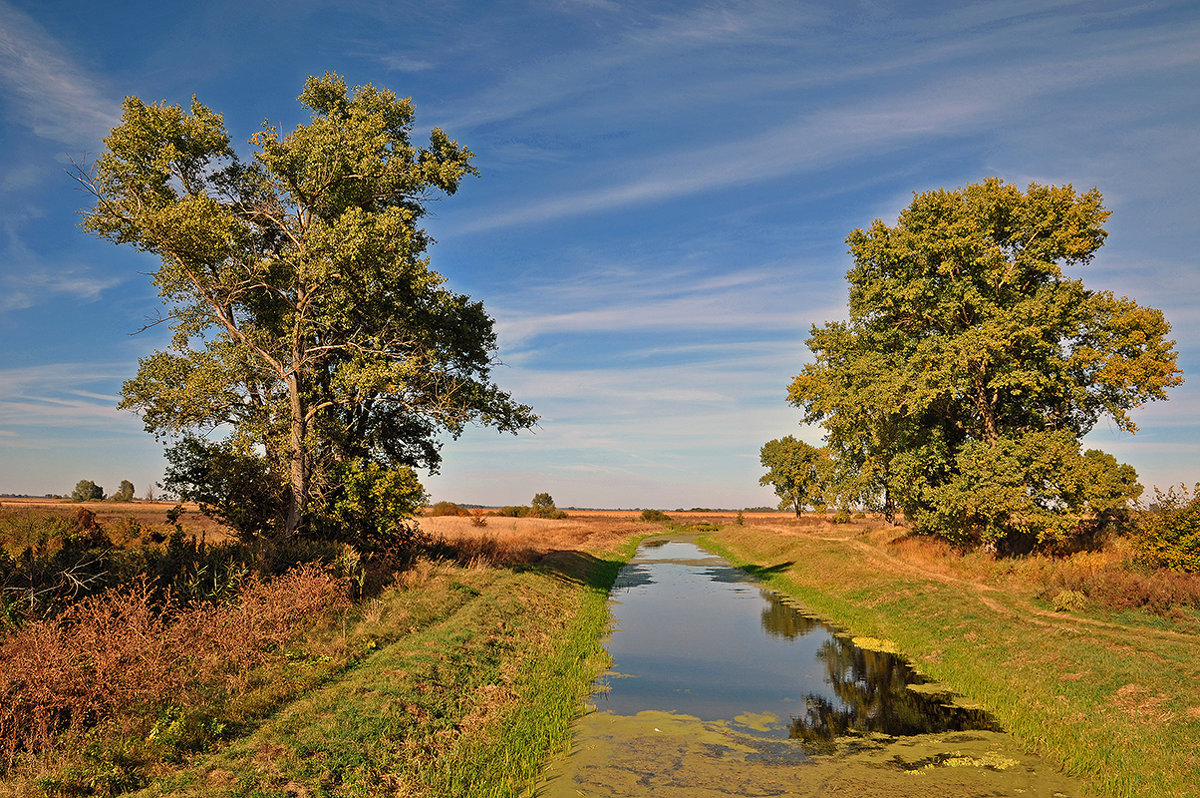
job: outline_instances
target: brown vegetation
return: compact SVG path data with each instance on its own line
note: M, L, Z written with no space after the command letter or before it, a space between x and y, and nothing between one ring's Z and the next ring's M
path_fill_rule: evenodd
M18 753L38 754L49 749L59 736L79 736L88 729L115 720L124 725L147 725L166 703L186 707L199 691L232 690L247 669L262 662L270 646L277 646L327 612L345 606L346 586L324 569L305 565L267 583L254 578L241 590L237 602L222 606L207 604L184 610L171 603L160 607L146 581L130 589L111 591L79 602L57 617L29 622L0 641L0 756L9 768Z
M535 562L550 553L584 548L610 550L634 533L655 531L660 527L635 520L631 512L592 511L572 513L567 519L488 517L488 523L482 527L470 516L439 515L420 519L421 530L431 537L431 551L442 553L462 563L499 564Z
M97 523L105 529L118 545L123 542L115 531L136 526L142 531L155 529L169 533L172 528L168 515L177 504L176 502L153 501L111 502L104 501L88 502L82 504L63 499L23 498L2 498L0 502L0 509L7 513L18 512L52 513L62 515L69 515L83 508L93 513ZM212 544L234 539L232 531L212 519L201 514L198 506L193 503L181 503L182 510L179 519L189 534L203 536Z

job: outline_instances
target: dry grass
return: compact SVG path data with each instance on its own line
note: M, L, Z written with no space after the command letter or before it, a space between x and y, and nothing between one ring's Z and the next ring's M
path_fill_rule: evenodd
M655 531L660 527L633 519L633 513L602 512L574 513L566 519L519 518L488 516L486 526L479 526L471 517L457 516L424 517L420 519L421 529L435 541L434 550L441 549L462 564L491 565L536 562L552 552L586 550L612 551L635 534Z
M79 503L57 499L3 498L0 502L0 512L46 512L71 517L82 507L95 514L95 521L107 531L117 545L136 545L136 536L122 536L119 530L132 528L134 522L142 531L158 530L168 534L173 529L166 515L177 504L173 502L149 502L145 501L119 502L98 501ZM187 533L198 537L203 535L209 543L220 543L235 539L233 532L212 519L203 516L195 503L185 503L179 521Z
M237 603L223 606L206 605L185 610L157 603L147 583L82 600L57 617L28 623L0 641L0 758L9 769L19 754L39 755L50 750L60 737L77 737L92 727L115 721L125 726L149 726L163 704L185 705L206 689L235 689L244 671L262 662L268 649L289 639L298 629L331 610L345 606L345 585L323 569L305 565L267 582L252 579L241 591Z

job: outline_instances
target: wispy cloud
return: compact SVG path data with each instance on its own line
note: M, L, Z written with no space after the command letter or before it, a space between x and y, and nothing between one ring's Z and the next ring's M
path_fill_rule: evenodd
M140 443L145 436L140 422L134 414L117 409L118 398L114 389L134 371L131 364L62 363L58 364L0 369L0 434L3 448L43 450L62 447L65 440L94 444L96 437L133 439Z
M438 124L455 131L529 116L540 109L571 104L576 98L592 98L607 81L643 83L662 71L664 64L686 65L688 57L715 46L752 49L755 45L782 35L784 31L801 31L811 17L808 12L798 12L794 3L711 4L672 15L626 6L620 11L624 24L620 33L584 49L575 49L537 62L534 66L506 71L503 79L462 106L468 110L446 111Z
M29 308L59 298L70 300L73 304L98 301L105 290L121 283L122 279L118 277L100 277L81 267L62 267L53 272L44 266L37 266L34 271L23 271L18 264L9 264L13 271L0 275L0 313Z
M9 119L22 122L38 136L74 148L94 147L101 136L119 121L116 106L92 77L76 64L47 31L27 15L4 0L0 0L0 90L7 94L15 110Z
M537 346L567 334L601 333L626 334L636 331L697 332L716 342L736 330L751 337L769 335L793 338L802 336L811 324L844 316L844 286L838 281L812 280L802 291L780 290L780 286L791 285L801 268L794 263L749 268L723 274L669 266L632 263L625 267L576 269L576 276L553 282L523 284L521 292L493 296L488 303L509 362L529 362L535 355Z
M388 71L406 73L424 72L436 68L436 63L432 60L409 54L399 53L386 53L378 55L368 56L385 67Z
M495 213L481 213L458 229L464 233L486 231L640 205L829 167L834 163L866 155L877 156L910 143L987 133L1016 107L1085 83L1100 83L1117 75L1156 70L1200 61L1200 52L1173 36L1166 42L1159 36L1152 49L1075 61L1003 67L993 65L908 92L865 97L852 104L807 113L745 138L673 153L666 159L659 153L617 166L617 171L634 177L603 183L581 191L570 191Z

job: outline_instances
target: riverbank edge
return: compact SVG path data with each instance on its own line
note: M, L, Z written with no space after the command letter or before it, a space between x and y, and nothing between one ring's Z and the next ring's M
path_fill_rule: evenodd
M761 580L767 587L798 600L805 610L854 635L889 640L920 674L942 684L990 712L1028 750L1042 754L1066 774L1079 779L1089 794L1124 797L1197 795L1200 772L1195 743L1200 740L1200 725L1190 710L1137 718L1129 701L1132 685L1150 684L1136 696L1156 698L1172 680L1163 678L1163 662L1188 656L1195 648L1171 651L1136 641L1145 648L1135 653L1131 646L1088 640L1088 633L1041 626L1037 621L989 611L968 589L907 574L890 574L855 547L817 536L781 535L772 530L730 527L697 537L697 542ZM1102 673L1106 684L1088 685L1089 677ZM1183 708L1196 696L1185 696L1175 702ZM1046 667L1047 662L1063 665L1057 671Z
M433 795L467 795L480 798L504 798L535 795L553 761L570 753L574 722L585 709L585 701L594 691L596 680L611 664L603 642L611 627L610 593L619 571L635 554L646 534L639 534L602 556L563 551L569 565L551 565L561 569L555 578L579 579L575 592L578 604L568 624L548 639L550 644L540 655L526 660L517 681L517 709L495 718L481 734L465 738L432 779Z

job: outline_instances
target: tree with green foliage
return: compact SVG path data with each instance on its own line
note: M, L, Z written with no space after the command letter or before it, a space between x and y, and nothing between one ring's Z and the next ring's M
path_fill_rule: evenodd
M769 472L760 478L760 485L771 485L780 500L779 510L792 509L799 518L805 506L810 506L817 512L823 512L828 502L831 487L832 465L826 449L818 448L789 436L764 443L760 451L760 462Z
M1186 486L1172 487L1165 492L1155 488L1155 500L1139 514L1137 542L1139 546L1141 559L1153 566L1200 573L1200 483L1193 490L1189 492Z
M80 480L76 485L71 495L71 500L77 502L82 502L94 500L100 500L104 498L104 489L90 480Z
M813 327L808 344L816 359L791 382L788 401L803 409L805 421L822 423L843 487L888 513L900 508L918 529L962 542L1017 549L1052 543L1077 531L1079 518L1102 523L1119 515L1140 490L1133 470L1098 451L1080 452L1079 440L1105 414L1122 430L1137 431L1128 412L1148 401L1166 399L1166 390L1182 381L1164 314L1108 292L1091 290L1062 268L1087 264L1105 240L1107 212L1097 189L1077 194L1072 187L1031 184L1025 192L994 178L958 189L917 194L892 227L879 220L847 237L855 265L848 271L850 320Z
M169 347L142 359L137 376L124 385L121 407L136 410L155 435L217 435L229 429L229 452L261 460L264 477L278 483L280 531L294 537L341 500L351 500L339 479L347 473L379 476L379 469L437 468L443 432L455 437L472 422L515 433L536 423L536 415L490 381L496 346L493 322L480 303L448 290L425 254L431 240L419 223L429 201L455 193L465 175L475 175L471 152L434 128L427 148L410 143L413 103L369 84L349 90L341 77L309 77L299 98L312 119L286 134L268 124L252 137L253 159L245 163L235 154L221 116L193 99L189 108L126 98L121 122L105 140L105 152L80 180L96 199L83 226L101 237L160 257L153 280L165 302L174 336Z
M135 489L133 483L128 480L122 480L117 491L113 494L112 499L118 502L129 502L133 500Z
M268 460L252 452L246 452L230 440L208 441L192 435L184 435L181 440L167 450L163 487L178 496L179 500L197 503L203 513L236 531L241 538L248 540L271 536L284 522L284 485L272 471Z
M531 502L531 507L537 510L552 510L556 509L554 500L548 492L536 493Z

